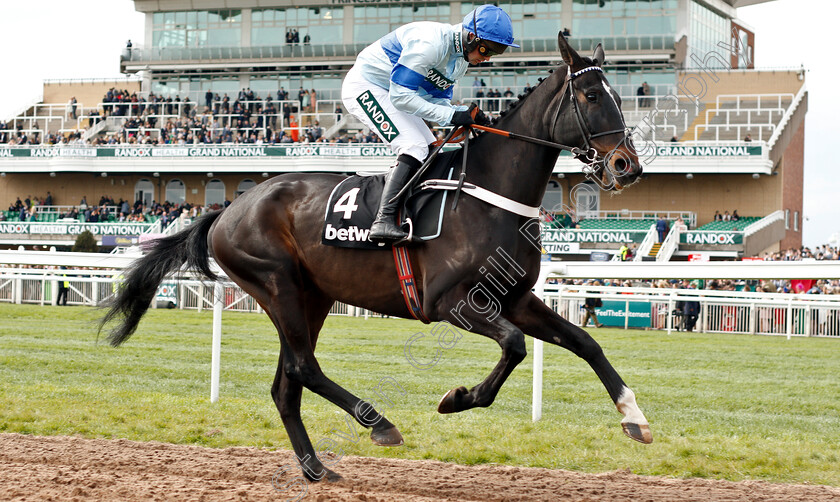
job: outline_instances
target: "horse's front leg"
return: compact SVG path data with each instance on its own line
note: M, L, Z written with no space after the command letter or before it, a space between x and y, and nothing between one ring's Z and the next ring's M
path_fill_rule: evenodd
M621 422L623 430L627 436L637 441L648 444L653 440L649 425L643 413L637 405L634 392L627 386L607 359L598 343L584 330L560 316L533 294L529 294L522 301L520 305L513 309L508 319L525 333L543 341L564 347L583 359L591 366L606 388L617 408L624 416Z
M451 390L441 399L438 408L439 413L454 413L477 407L487 407L491 405L503 384L513 370L527 355L523 332L509 321L492 311L480 313L467 307L463 309L464 303L451 303L456 306L441 315L442 319L474 333L489 337L497 342L502 350L501 358L490 374L480 383L469 390L462 386ZM454 292L443 296L439 305L448 305L446 297L457 298L464 298Z

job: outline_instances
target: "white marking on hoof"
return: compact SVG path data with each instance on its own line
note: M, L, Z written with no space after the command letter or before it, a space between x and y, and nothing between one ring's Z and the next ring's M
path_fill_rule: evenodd
M620 423L623 423L631 422L640 425L649 425L643 413L637 405L634 392L629 388L625 386L616 404L617 410L625 416Z
M621 422L622 428L625 434L633 440L646 444L650 444L653 440L649 425L646 419L636 403L633 391L625 386L616 404L618 409L624 416Z

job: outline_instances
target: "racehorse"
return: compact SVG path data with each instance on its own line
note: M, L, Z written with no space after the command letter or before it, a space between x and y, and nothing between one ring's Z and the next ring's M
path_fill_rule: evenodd
M314 354L319 332L333 303L339 301L395 317L411 318L411 311L402 297L391 250L340 249L321 244L321 228L328 195L345 176L330 174L297 173L279 175L245 192L224 210L207 214L179 233L155 241L151 250L128 269L123 283L101 325L120 319L107 340L117 347L134 332L163 278L186 264L208 278L216 279L209 262L211 255L226 274L262 306L278 331L281 349L271 394L305 475L312 480L341 478L320 462L301 420L300 407L303 386L340 407L371 431L371 439L376 445L393 446L404 443L399 430L372 407L326 377ZM526 356L525 334L565 348L589 362L621 414L623 431L634 440L649 444L652 440L649 425L630 390L606 358L600 346L587 332L558 315L531 292L539 274L541 249L527 228L537 220L490 204L473 196L462 195L456 211L447 213L440 237L409 249L423 310L429 321L444 321L495 340L502 349L501 359L484 381L469 389L460 386L448 392L439 403L438 412L449 413L490 406L509 374ZM580 145L569 150L588 163L583 172L609 190L619 190L637 180L642 170L626 130L619 99L600 70L605 53L599 44L591 59L580 57L561 35L557 37L563 63L504 113L493 126L537 141L506 140L485 132L471 139L465 181L534 209L538 208L563 144Z

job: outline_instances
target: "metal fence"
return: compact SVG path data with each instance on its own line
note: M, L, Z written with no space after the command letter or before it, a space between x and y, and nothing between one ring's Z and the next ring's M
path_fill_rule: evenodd
M699 303L699 312L694 329L699 332L716 333L801 336L840 337L840 297L821 295L797 295L774 293L648 288L561 286L546 290L544 300L547 305L569 321L580 324L584 314L583 306L585 298L599 298L610 305L595 310L607 326L630 328L634 327L673 331L686 330L686 319L681 308L684 302L695 301Z
M68 282L67 305L84 306L98 306L109 300L120 281L119 271L96 271L79 269L57 270L0 268L0 303L55 305L58 298L59 280ZM167 280L160 286L153 308L175 308L193 310L212 310L214 298L214 283L192 279L186 280ZM223 282L223 295L224 311L263 313L262 307L252 298L233 282ZM330 311L331 315L369 316L372 312L336 301Z
M681 308L682 302L695 301L699 303L699 313L695 327L698 332L716 333L800 336L840 337L840 296L811 295L675 289L599 287L562 285L547 287L544 298L547 305L569 321L580 324L584 315L583 305L585 298L601 298L605 305L596 311L602 322L611 327L653 329L671 331L685 330L686 321ZM68 281L67 305L97 306L108 300L119 285L120 272L115 270L57 270L0 268L0 303L55 305L58 295L58 281ZM214 283L188 278L167 280L160 287L152 308L173 308L193 310L213 310ZM232 282L223 282L223 308L228 311L262 313L262 308L253 298ZM336 302L330 311L330 315L361 316L379 315L354 306Z

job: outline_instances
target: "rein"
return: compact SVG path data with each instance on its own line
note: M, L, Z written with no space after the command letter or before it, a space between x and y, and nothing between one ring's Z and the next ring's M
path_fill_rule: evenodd
M593 134L589 125L581 111L574 90L574 79L586 73L593 71L604 72L600 66L590 66L576 72L571 72L571 67L567 66L567 74L559 94L560 97L550 131L554 131L560 118L563 102L567 88L570 101L575 114L575 121L584 143L584 148L570 146L551 141L477 124L473 124L452 129L444 139L436 141L432 144L435 148L405 186L389 201L393 202L397 200L412 187L425 171L446 143L464 142L463 164L454 198L453 210L457 207L458 195L464 186L464 182L470 129L476 129L509 138L528 142L564 151L568 151L574 156L588 165L604 160L591 145L591 139L599 137L623 132L627 138L627 127Z

